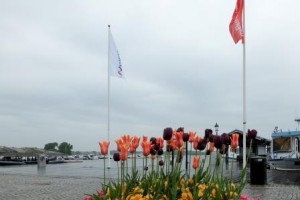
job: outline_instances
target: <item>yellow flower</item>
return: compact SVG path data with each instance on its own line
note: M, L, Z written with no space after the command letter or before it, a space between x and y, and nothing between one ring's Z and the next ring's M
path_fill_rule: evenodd
M186 191L190 200L193 200L193 196L189 188L187 186Z
M168 187L168 181L165 181L164 184L165 189L169 188Z
M183 177L180 181L181 186L183 187L185 184L185 179Z
M206 184L200 184L198 187L199 191L198 192L198 197L202 197L204 195L204 191L205 191L207 187Z
M188 200L188 194L184 192L183 192L180 199L183 200Z
M126 190L126 184L123 184L122 187L122 192L123 194Z
M141 188L137 187L135 187L133 192L136 193L143 193L145 191Z
M216 196L216 190L217 189L213 188L211 194L214 199Z
M189 184L193 184L193 179L191 178L188 180Z
M232 190L235 190L236 187L234 183L231 183L230 185Z

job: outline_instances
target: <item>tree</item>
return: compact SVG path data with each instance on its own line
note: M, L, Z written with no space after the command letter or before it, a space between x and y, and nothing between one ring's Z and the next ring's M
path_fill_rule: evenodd
M73 147L72 145L66 142L62 142L58 147L58 151L62 153L64 153L70 155L71 155L71 150L72 152Z
M45 143L44 149L46 150L53 151L57 151L58 143L54 142L46 144Z

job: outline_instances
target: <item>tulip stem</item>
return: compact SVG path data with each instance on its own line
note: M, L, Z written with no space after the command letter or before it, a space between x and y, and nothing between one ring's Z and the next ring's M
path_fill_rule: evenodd
M103 161L104 159L104 184L106 184L106 176L105 169L106 171L106 166L105 159L106 161L105 157L105 155Z

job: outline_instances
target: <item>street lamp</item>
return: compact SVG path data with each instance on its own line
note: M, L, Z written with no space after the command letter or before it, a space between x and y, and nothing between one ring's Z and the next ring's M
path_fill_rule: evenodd
M219 125L216 123L214 127L215 127L215 129L216 135L218 135Z

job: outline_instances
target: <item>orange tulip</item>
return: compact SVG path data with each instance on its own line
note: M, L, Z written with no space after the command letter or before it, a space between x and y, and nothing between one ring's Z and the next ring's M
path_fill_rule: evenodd
M117 151L119 151L120 153L121 149L120 151L121 145L123 145L124 144L122 139L119 139L115 140L115 141L117 145Z
M236 149L239 145L239 134L232 134L231 143L231 147L232 149Z
M110 142L106 141L101 141L103 142L99 142L100 150L101 154L103 155L107 155L109 146L110 144Z
M159 143L159 147L162 149L164 146L164 139L162 137L157 137L156 139L158 145Z
M143 155L147 157L150 153L151 145L152 145L150 141L145 141L144 143L143 141L141 145L143 150Z
M168 140L167 142L168 146L167 144L167 149L168 149L172 150L170 149L174 150L177 149L176 142L175 140L171 139L172 140Z
M199 166L200 161L200 157L199 156L195 156L194 158L192 167L195 169L197 169Z
M214 150L214 143L212 142L210 142L209 149L210 152L213 152Z
M181 131L179 132L175 132L176 142L176 144L177 148L181 148L183 145L183 132Z
M195 136L193 142L193 147L196 151L197 150L198 142L200 141L201 137L197 136Z
M189 142L192 143L193 142L196 135L196 132L192 131L190 131L189 134Z
M130 146L130 153L134 153L138 147L139 146L140 138L141 137L134 136L132 139Z
M123 143L124 143L129 147L131 143L132 137L129 135L125 135L121 136L121 137L123 141Z
M120 160L124 161L128 159L128 146L125 144L124 144L120 146Z
M144 135L143 136L143 142L146 142L148 139L148 137Z

